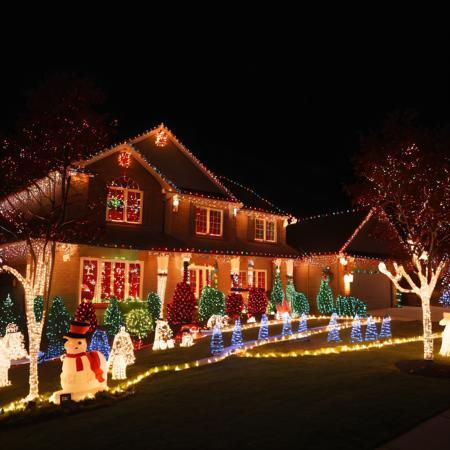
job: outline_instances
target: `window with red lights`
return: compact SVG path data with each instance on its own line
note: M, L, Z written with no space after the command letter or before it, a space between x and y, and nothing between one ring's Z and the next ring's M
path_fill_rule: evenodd
M255 218L255 240L261 241L272 242L276 242L276 221L274 220L265 219L259 218Z
M82 258L82 275L81 298L91 300L95 303L107 303L113 295L120 301L124 301L129 299L140 300L142 295L142 279L143 263L140 261L123 261L87 258Z
M196 207L195 214L195 233L199 235L222 236L223 220L223 211L221 210L201 207Z
M98 273L98 264L97 260L93 259L83 259L82 262L82 277L81 296L81 300L87 300L91 301L94 300L96 288Z
M106 215L107 221L114 222L119 222L139 224L142 222L143 192L139 190L139 186L132 180L125 176L111 182L108 189Z

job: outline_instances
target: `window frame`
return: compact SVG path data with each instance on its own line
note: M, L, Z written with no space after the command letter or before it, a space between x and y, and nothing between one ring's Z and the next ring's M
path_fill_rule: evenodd
M275 219L258 218L260 217L256 218L255 217L254 236L254 240L259 242L263 242L276 243L277 241L277 220ZM257 227L257 221L262 221L264 225L263 228L263 238L261 238L257 237L256 233ZM268 239L267 236L268 235L267 231L267 227L269 223L273 223L274 225L274 239Z
M189 273L189 286L190 284L190 271L196 271L195 287L194 296L199 300L201 295L199 279L199 271L202 270L202 289L206 286L211 286L214 267L205 265L189 265L188 269ZM209 272L209 277L207 273L207 272ZM209 279L209 284L208 282Z
M264 273L264 282L265 286L261 288L263 288L266 292L268 290L267 281L268 281L267 276L267 270L265 269L254 269L253 272L253 286L257 288L262 287L258 285L258 273Z
M108 262L112 264L110 285L112 296L114 292L113 288L114 278L113 274L114 270L113 265L115 263L125 263L125 287L123 300L117 300L120 301L127 301L129 294L129 264L140 264L140 271L139 278L140 276L139 291L139 299L134 301L144 302L143 295L144 271L144 261L140 260L127 260L115 258L109 259L111 258L85 257L80 257L80 268L78 292L78 300L80 304L82 300L82 289L83 277L84 261L97 261L97 266L96 281L92 303L95 305L109 305L109 300L105 299L101 299L101 276L103 267L103 263Z
M207 207L199 206L195 206L195 214L194 221L195 235L202 236L207 236L216 238L223 237L223 225L224 217L223 210L221 209ZM220 213L220 234L211 234L210 229L210 219L211 211L218 212ZM206 232L201 232L197 231L197 210L207 210L206 217Z
M107 200L106 207L106 221L112 223L125 223L129 224L136 225L142 224L142 220L144 203L144 192L139 189L120 187L122 186L108 186ZM124 201L123 216L123 220L113 219L109 219L109 211L111 210L108 206L108 201L110 197L110 190L119 190L123 192ZM127 219L128 199L128 193L131 192L140 193L140 206L139 221L130 221Z

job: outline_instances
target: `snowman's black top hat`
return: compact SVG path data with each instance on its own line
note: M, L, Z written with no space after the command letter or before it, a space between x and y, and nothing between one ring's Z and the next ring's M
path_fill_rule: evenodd
M72 321L70 325L69 331L63 336L65 337L74 338L78 338L87 339L90 335L88 332L90 327L90 323L76 321Z

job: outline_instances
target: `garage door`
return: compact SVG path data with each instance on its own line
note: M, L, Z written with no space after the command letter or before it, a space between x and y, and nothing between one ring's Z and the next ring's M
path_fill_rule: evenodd
M391 295L391 284L388 278L381 274L370 274L358 273L354 275L354 280L351 286L351 295L363 300L368 306L368 310L375 309L386 308L392 306Z

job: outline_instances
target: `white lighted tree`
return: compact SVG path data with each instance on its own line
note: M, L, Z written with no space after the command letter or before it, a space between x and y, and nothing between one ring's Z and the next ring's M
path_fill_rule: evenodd
M86 208L80 208L79 192L73 187L80 181L79 162L86 158L91 151L103 147L110 132L110 128L103 115L96 112L93 106L102 101L103 95L87 80L65 75L57 75L45 79L28 97L27 109L17 127L17 131L3 141L2 162L0 169L0 241L3 245L1 254L0 269L10 273L22 284L25 292L25 308L29 345L30 368L28 400L34 400L38 395L38 355L52 279L57 244L84 236L92 238L94 223L88 223L94 207L83 202ZM26 274L21 274L10 262L10 257L17 248L22 248L26 263ZM34 301L37 296L44 297L44 309L41 317L35 317Z
M421 301L423 315L424 359L433 360L433 344L430 302L434 289L448 261L450 238L450 163L448 150L450 143L448 132L444 130L428 130L418 125L416 119L408 113L391 117L386 123L382 131L366 137L362 142L362 150L357 159L356 172L361 181L353 190L357 203L362 206L377 208L380 217L385 219L389 226L384 228L383 238L401 243L392 264L379 263L379 270L388 277L400 292L417 294Z

